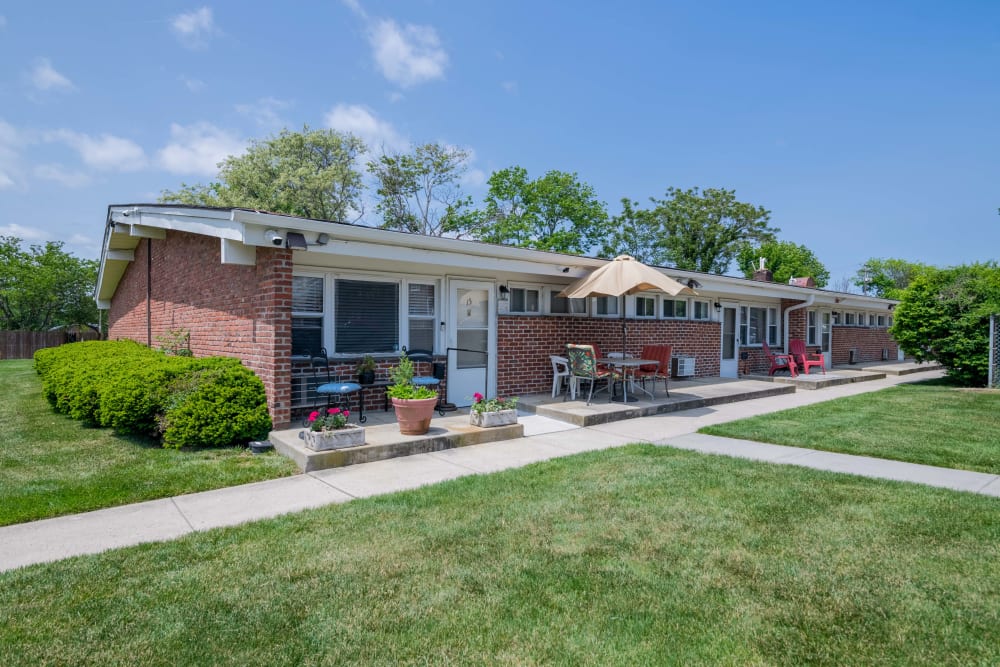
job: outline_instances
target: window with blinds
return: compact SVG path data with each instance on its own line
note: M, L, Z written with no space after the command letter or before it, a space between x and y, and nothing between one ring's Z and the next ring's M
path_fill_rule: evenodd
M417 284L411 283L408 287L408 348L416 349L434 350L436 310L435 305L435 286L431 284Z
M317 355L323 346L323 309L324 281L322 277L293 276L292 283L292 355Z
M336 353L391 353L399 350L399 310L400 296L398 283L339 279L335 283L335 303L334 316Z

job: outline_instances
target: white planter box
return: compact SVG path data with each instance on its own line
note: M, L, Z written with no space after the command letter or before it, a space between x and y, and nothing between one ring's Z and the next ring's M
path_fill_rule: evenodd
M516 409L511 409L492 412L470 412L470 425L486 428L491 427L509 425L517 423L517 413Z
M308 448L315 451L324 451L358 446L365 443L365 430L362 426L350 425L342 429L323 431L305 431L303 440Z

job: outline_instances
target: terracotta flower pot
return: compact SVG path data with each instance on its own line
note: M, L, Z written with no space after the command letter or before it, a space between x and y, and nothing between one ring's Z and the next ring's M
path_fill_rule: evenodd
M406 435L423 435L429 430L432 417L438 399L437 396L425 399L407 399L391 398L399 426L400 433Z

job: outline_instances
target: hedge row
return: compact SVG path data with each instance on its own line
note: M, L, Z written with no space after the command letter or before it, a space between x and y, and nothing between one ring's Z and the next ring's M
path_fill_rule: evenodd
M88 341L39 350L34 356L36 370L41 376L44 395L57 411L93 425L111 427L118 433L160 438L164 447L207 446L227 446L265 438L272 427L263 383L236 359L220 357L195 358L166 355L131 341Z

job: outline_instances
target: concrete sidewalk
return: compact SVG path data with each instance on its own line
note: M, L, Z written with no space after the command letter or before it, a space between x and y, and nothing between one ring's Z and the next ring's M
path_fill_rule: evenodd
M880 478L900 480L1000 497L1000 476L701 435L695 432L704 426L880 389L934 376L930 373L854 384L580 428L541 416L522 416L526 437L320 471L291 477L0 528L0 571L140 543L171 539L197 531L243 523L315 507L422 486L467 475L493 472L580 452L642 442Z

